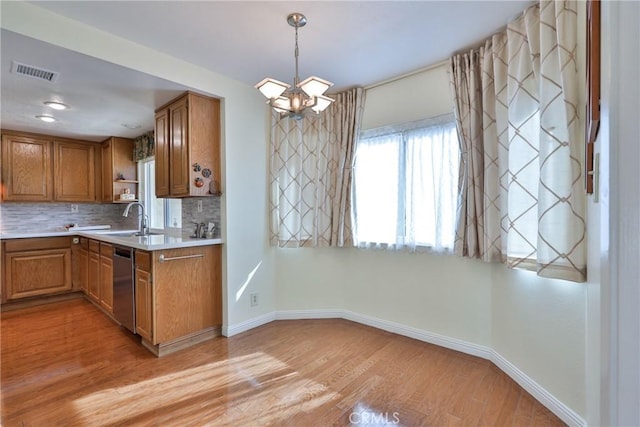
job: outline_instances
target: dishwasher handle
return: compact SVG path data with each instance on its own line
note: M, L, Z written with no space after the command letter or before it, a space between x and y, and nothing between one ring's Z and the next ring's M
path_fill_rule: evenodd
M130 248L120 247L116 247L118 246L114 247L114 256L119 256L119 257L131 259L132 257L132 252L133 252Z

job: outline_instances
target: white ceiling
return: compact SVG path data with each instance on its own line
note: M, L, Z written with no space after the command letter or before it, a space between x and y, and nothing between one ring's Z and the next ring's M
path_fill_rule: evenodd
M303 79L312 74L334 82L334 91L354 86L365 86L407 73L444 60L456 52L470 48L500 29L534 1L530 0L505 1L342 1L286 2L150 1L36 1L35 5L252 85L267 76L291 83L294 72L293 45L294 31L285 21L290 12L301 12L307 16L308 24L299 30L300 60L300 75ZM153 128L153 110L187 88L150 76L50 45L3 30L1 35L2 127L98 140L109 135L133 137ZM56 84L46 83L8 73L12 59L59 72L61 76ZM52 126L37 122L33 117L47 109L40 103L52 97L58 97L73 107L70 111L56 113L62 120ZM132 131L123 127L122 123L142 125L139 129Z

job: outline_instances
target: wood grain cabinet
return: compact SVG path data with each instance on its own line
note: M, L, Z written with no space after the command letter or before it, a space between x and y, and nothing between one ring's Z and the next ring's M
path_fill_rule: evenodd
M50 201L53 197L52 163L51 144L49 139L8 134L2 134L2 199L6 201Z
M103 185L102 196L102 201L109 203L128 203L133 201L137 201L138 193L137 166L133 158L133 151L134 141L131 139L116 137L111 137L102 143L102 181ZM136 199L132 200L121 200L120 196L125 190L129 190L130 194L136 195Z
M2 130L2 201L26 201L41 202L50 201L73 202L94 202L99 200L98 193L100 187L97 183L101 181L99 163L100 153L95 143L69 139L59 139L44 135Z
M98 304L100 303L100 290L101 292L100 280L101 276L100 271L100 257L99 242L93 240L89 240L88 265L88 277L87 286L89 299Z
M111 244L105 243L100 243L100 306L109 313L113 314L113 248Z
M3 254L4 260L2 302L17 300L24 298L54 294L72 291L71 237L53 237L49 238L15 239L3 241Z
M219 334L222 321L221 286L221 246L215 245L148 252L137 250L135 256L136 331L143 339L143 344L157 355L162 355Z
M89 255L88 246L88 239L84 237L79 237L79 243L72 246L75 251L72 255L73 257L74 273L74 279L73 288L76 289L81 290L85 295L88 294L88 259Z
M153 327L153 305L151 273L151 253L139 250L135 253L135 314L136 323L135 328L136 333L152 344L154 340Z
M96 175L95 164L95 153L96 149L95 144L78 143L63 141L54 141L54 151L55 201L78 202L92 202L96 201L96 196L95 179Z
M214 180L219 187L220 179L220 103L218 99L188 92L157 110L155 118L156 197L182 197L211 195L209 183ZM212 174L203 173L207 168Z

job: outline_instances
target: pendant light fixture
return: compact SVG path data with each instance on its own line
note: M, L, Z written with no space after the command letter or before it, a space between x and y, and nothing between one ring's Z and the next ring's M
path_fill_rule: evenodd
M299 50L298 45L298 28L305 26L308 20L302 13L290 13L287 18L288 24L295 28L295 74L293 86L271 78L266 78L254 86L268 99L267 103L279 113L281 118L292 117L299 120L304 117L305 113L312 111L318 114L329 106L335 100L324 95L327 89L334 84L330 82L314 76L309 77L303 81L299 80L298 63Z

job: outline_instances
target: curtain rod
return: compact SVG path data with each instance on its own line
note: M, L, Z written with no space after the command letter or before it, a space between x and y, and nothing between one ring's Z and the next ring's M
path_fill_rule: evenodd
M436 63L413 71L400 75L375 83L364 87L365 90L367 90L381 86L390 83L424 72L447 65L449 62L449 58L442 61Z

